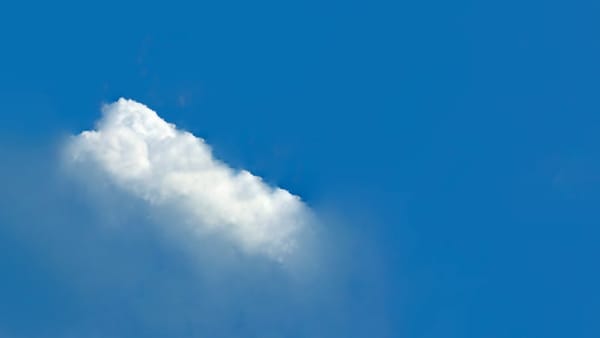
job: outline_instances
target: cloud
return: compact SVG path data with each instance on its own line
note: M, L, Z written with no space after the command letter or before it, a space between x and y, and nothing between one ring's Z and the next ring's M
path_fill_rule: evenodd
M165 224L181 227L200 237L215 233L223 235L241 250L253 254L264 254L280 262L298 248L300 235L309 225L310 211L300 198L283 189L269 186L260 178L245 170L235 170L213 157L211 149L204 140L165 121L145 105L134 101L121 98L116 102L103 106L103 117L97 123L96 130L85 131L71 138L65 148L68 164L77 169L89 184L96 184L92 171L99 173L116 187L146 202L149 206L166 211L170 218Z
M181 240L179 236L191 234L190 229L205 227L183 209L174 207L180 200L152 202L120 184L89 153L75 161L72 148L79 136L74 136L66 149L63 139L41 138L31 145L25 142L1 143L0 156L6 162L0 168L0 246L3 250L0 268L4 273L0 295L0 331L11 337L215 337L391 337L400 321L394 306L401 290L387 278L391 264L381 256L381 242L371 236L359 206L314 204L305 212L300 225L290 238L297 243L295 253L286 257L283 264L274 263L262 250L239 254L230 247L242 247L233 236L226 242L210 234L219 232L227 234L229 230L217 227L199 231L201 235ZM72 158L66 172L62 158L57 158L57 150ZM311 213L318 214L318 224L307 217ZM310 230L307 236L302 233L310 219ZM344 203L339 194L335 202Z

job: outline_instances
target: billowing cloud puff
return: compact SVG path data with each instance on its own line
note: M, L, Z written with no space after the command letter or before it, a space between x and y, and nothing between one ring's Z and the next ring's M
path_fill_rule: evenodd
M259 178L244 170L235 170L213 157L210 147L201 139L188 132L180 130L162 119L153 111L141 103L121 98L117 102L103 106L103 116L97 123L96 130L85 131L71 138L65 150L70 164L81 164L98 170L117 187L149 203L152 207L169 209L169 213L177 217L168 226L186 226L199 236L213 232L221 233L245 252L266 254L273 259L282 260L297 247L298 235L307 225L308 210L298 197L283 189L270 187Z

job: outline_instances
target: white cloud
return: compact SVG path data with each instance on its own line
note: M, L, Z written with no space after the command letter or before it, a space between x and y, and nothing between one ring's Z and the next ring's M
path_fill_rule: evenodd
M210 147L201 139L188 132L180 130L162 119L153 111L141 103L121 98L117 102L103 106L103 117L98 121L96 130L82 132L69 141L66 150L70 165L85 164L76 168L92 168L99 171L117 187L149 203L154 207L168 209L170 215L175 215L169 226L187 226L199 237L211 232L218 232L224 235L241 249L249 253L262 253L281 261L296 248L300 232L307 226L309 210L299 198L283 189L270 187L259 178L244 170L235 170L213 157Z

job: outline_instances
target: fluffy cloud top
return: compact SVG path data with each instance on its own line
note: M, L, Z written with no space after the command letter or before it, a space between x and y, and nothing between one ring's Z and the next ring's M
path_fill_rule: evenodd
M118 187L159 208L165 208L176 217L170 225L187 226L200 236L209 232L221 232L245 252L266 254L272 258L282 260L297 247L298 235L307 224L308 210L298 197L283 189L270 187L259 178L244 170L235 170L213 157L210 147L203 140L164 121L153 111L141 103L121 98L117 102L103 106L103 116L97 123L96 130L82 132L71 139L66 149L71 164L84 164L97 170Z

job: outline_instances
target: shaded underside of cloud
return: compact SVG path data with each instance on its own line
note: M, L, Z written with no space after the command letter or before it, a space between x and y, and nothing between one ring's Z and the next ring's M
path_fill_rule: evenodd
M145 201L151 206L168 210L170 217L169 226L183 226L195 235L217 232L225 236L245 252L265 254L274 259L282 260L298 246L298 235L308 224L309 210L298 197L283 189L269 186L260 178L245 170L235 170L215 158L205 141L188 132L177 129L175 125L166 122L144 104L121 98L116 102L103 106L103 117L98 121L95 130L85 131L71 138L65 149L68 162L86 173L91 170L101 174L117 187ZM95 184L96 177L89 175L90 184Z

